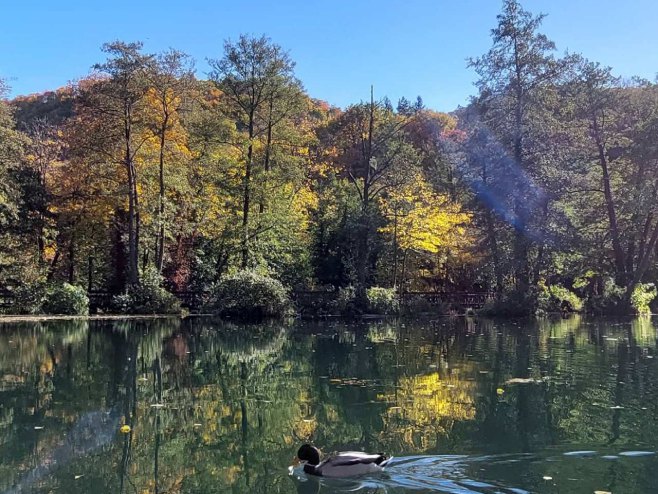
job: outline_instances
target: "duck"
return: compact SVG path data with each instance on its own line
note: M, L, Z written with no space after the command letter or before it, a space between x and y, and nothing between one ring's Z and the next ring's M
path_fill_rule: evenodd
M303 444L299 449L297 453L297 459L302 463L304 472L309 475L328 477L349 477L379 472L383 471L384 467L390 462L392 458L380 453L372 454L355 451L351 451L341 452L320 461L320 451L315 447L309 444Z

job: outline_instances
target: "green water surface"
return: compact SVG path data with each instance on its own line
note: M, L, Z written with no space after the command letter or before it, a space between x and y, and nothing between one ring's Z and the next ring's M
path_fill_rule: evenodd
M351 492L374 493L428 492L451 493L658 493L658 358L656 354L656 319L594 320L579 319L503 322L464 318L448 318L419 322L377 321L355 324L332 322L243 326L204 318L0 323L0 493L312 493ZM387 453L396 457L384 474L349 480L310 479L288 468L300 443L313 442L325 452L354 449Z

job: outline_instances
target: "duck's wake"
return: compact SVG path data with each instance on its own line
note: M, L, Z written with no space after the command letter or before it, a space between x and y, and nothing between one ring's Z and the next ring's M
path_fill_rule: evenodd
M473 480L467 475L467 471L479 463L485 461L489 464L529 460L528 455L508 455L493 457L473 457L458 455L443 455L441 456L414 456L394 458L389 462L384 472L380 474L350 479L329 479L320 477L312 478L305 475L301 469L292 469L291 476L296 482L298 494L325 493L346 493L350 492L371 493L426 492L452 494L529 494L526 490L497 484Z

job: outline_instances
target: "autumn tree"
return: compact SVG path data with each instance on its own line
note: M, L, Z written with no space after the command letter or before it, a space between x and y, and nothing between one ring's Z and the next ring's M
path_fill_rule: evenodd
M21 186L17 175L23 167L26 149L28 142L27 137L16 130L11 110L5 99L9 86L0 78L0 281L5 283L11 279L16 282L20 277L20 266L24 261L29 265L33 264L32 259L37 256L30 256L30 253L37 254L36 248L25 251L24 239L20 221L20 217L25 210L23 202L24 196L21 192Z
M448 196L436 193L419 172L412 179L398 188L393 189L380 199L383 214L387 219L387 224L379 230L391 236L394 244L393 287L397 287L398 281L404 286L406 275L407 260L409 253L433 256L446 256L450 250L457 251L464 247L468 240L465 227L470 222L470 215L462 211L461 206L451 201ZM397 249L403 252L401 273L399 277Z
M146 75L149 86L147 98L149 102L149 109L152 110L150 129L158 141L158 187L157 226L155 240L155 264L158 271L162 272L166 239L166 221L165 217L166 197L165 163L169 150L169 156L179 146L185 147L177 137L181 134L180 121L181 113L185 111L185 105L189 105L194 83L193 64L189 56L179 51L172 49L157 56Z
M413 175L413 169L419 165L419 155L408 140L404 132L405 127L413 117L415 112L405 115L397 113L384 101L376 102L371 90L370 102L351 106L334 123L331 130L332 136L333 151L338 168L350 182L358 195L360 205L356 251L354 264L357 298L358 302L364 306L366 302L366 289L370 280L370 266L372 242L372 235L376 231L377 199L388 190L401 186L409 181Z
M140 110L148 90L147 77L148 69L153 61L153 57L142 53L142 46L141 42L127 43L117 41L103 45L103 50L109 57L106 62L94 66L100 77L96 83L80 88L78 112L78 119L85 127L86 140L78 143L80 147L78 151L95 156L98 163L104 166L119 166L122 170L117 174L123 182L121 189L128 203L127 217L126 221L128 237L127 254L127 284L132 285L139 284L140 198L136 157L147 138L140 130L144 123Z
M265 139L265 150L262 169L267 170L270 166L272 143L272 135L278 125L285 120L296 107L294 103L302 91L301 84L294 76L294 64L287 52L264 36L257 38L242 35L237 42L226 41L223 58L208 60L212 70L210 78L223 93L227 103L224 112L235 119L238 130L245 135L240 144L243 150L242 199L242 212L241 265L244 269L249 265L250 255L250 243L260 233L252 227L253 178L256 171L256 155L258 140ZM264 203L261 199L260 210L264 209Z

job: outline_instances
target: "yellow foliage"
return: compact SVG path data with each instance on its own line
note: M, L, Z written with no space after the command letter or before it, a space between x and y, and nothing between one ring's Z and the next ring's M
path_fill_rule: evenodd
M388 224L380 230L384 233L395 234L400 248L404 250L410 249L434 253L439 252L442 248L455 247L459 245L466 232L466 226L470 223L471 215L462 211L460 205L452 202L444 195L435 193L430 185L418 174L415 179L403 187L390 193L386 198L381 199L383 211L389 220Z

